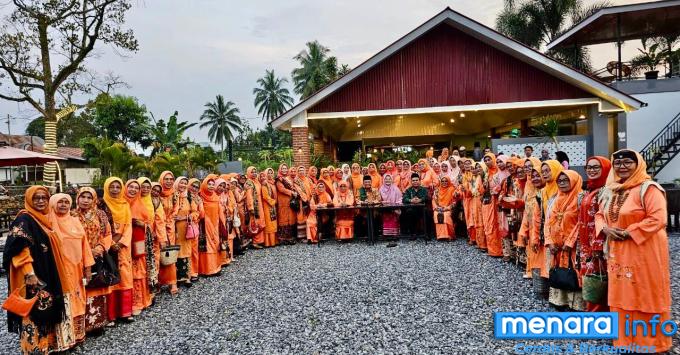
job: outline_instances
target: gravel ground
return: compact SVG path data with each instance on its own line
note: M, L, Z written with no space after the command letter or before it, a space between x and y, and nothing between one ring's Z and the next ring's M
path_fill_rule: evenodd
M551 311L547 302L534 300L530 282L522 279L520 271L515 267L484 255L460 241L445 244L433 242L403 241L396 248L386 248L383 243L372 246L363 243L343 244L328 243L319 248L306 244L250 252L228 268L222 276L202 280L191 289L183 289L177 297L162 295L154 307L146 311L132 324L123 324L96 338L90 338L74 352L105 354L132 353L203 353L326 354L330 353L497 354L513 353L514 341L498 341L493 338L492 315L494 311ZM680 279L677 275L680 264L680 236L671 237L673 313L674 320L680 320ZM0 329L0 354L16 353L18 346L16 335L7 333L4 325ZM6 282L1 282L0 294L6 294ZM676 338L674 353L680 354ZM0 322L4 324L6 315L3 311ZM534 341L527 344L550 344Z

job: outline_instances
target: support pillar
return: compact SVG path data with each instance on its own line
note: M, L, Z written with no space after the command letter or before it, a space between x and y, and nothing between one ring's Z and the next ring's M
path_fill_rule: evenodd
M292 119L292 126L291 130L292 136L293 162L294 166L303 166L308 169L310 162L310 155L309 132L307 124L307 114L306 111L301 113Z
M597 155L606 157L610 157L609 144L609 140L615 138L610 136L609 130L608 117L605 115L600 116L598 105L591 105L588 109L588 129L591 139L591 146L588 150L588 156Z

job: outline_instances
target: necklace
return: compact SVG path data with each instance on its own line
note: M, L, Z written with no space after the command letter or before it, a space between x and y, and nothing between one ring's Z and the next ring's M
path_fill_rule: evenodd
M610 222L617 222L619 217L619 213L629 194L629 189L624 191L619 191L614 195L609 207L608 213L608 217Z

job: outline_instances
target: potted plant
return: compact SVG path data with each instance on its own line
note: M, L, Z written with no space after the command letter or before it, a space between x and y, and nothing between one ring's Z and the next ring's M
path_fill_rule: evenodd
M643 48L638 48L638 52L642 53L638 55L631 60L631 65L636 72L642 71L644 70L645 79L650 80L658 79L658 72L657 68L662 62L664 57L663 53L657 52L659 48L660 43L653 43L648 46L650 39L643 39L642 44Z
M532 127L533 132L535 136L542 137L547 141L551 141L555 146L556 150L560 150L558 138L559 134L559 128L560 122L556 115L549 115L540 119L538 125Z

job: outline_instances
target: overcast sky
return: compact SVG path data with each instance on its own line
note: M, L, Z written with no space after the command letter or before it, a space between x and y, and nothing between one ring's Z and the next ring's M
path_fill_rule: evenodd
M277 75L288 77L295 64L293 58L304 46L307 41L318 40L330 49L340 62L354 67L442 10L447 6L488 26L493 27L495 18L502 8L503 0L462 0L454 1L432 0L343 0L329 1L307 0L263 0L241 1L201 0L133 0L134 6L128 17L128 25L133 28L141 50L126 57L117 56L110 48L99 47L99 57L88 62L90 67L101 73L111 71L121 76L131 86L117 93L135 96L158 118L165 118L177 109L180 119L194 122L198 120L205 104L219 94L236 103L251 126L255 128L264 126L253 105L252 88L267 69L274 69ZM0 132L7 133L6 115L25 117L36 115L27 107L0 100ZM594 67L600 68L615 58L614 45L593 46ZM193 139L199 142L207 141L207 130L202 131L195 127L190 132ZM24 132L28 120L14 120L12 124L12 133ZM627 0L610 0L615 4L626 4L645 1ZM630 53L636 46L630 45L624 48Z

